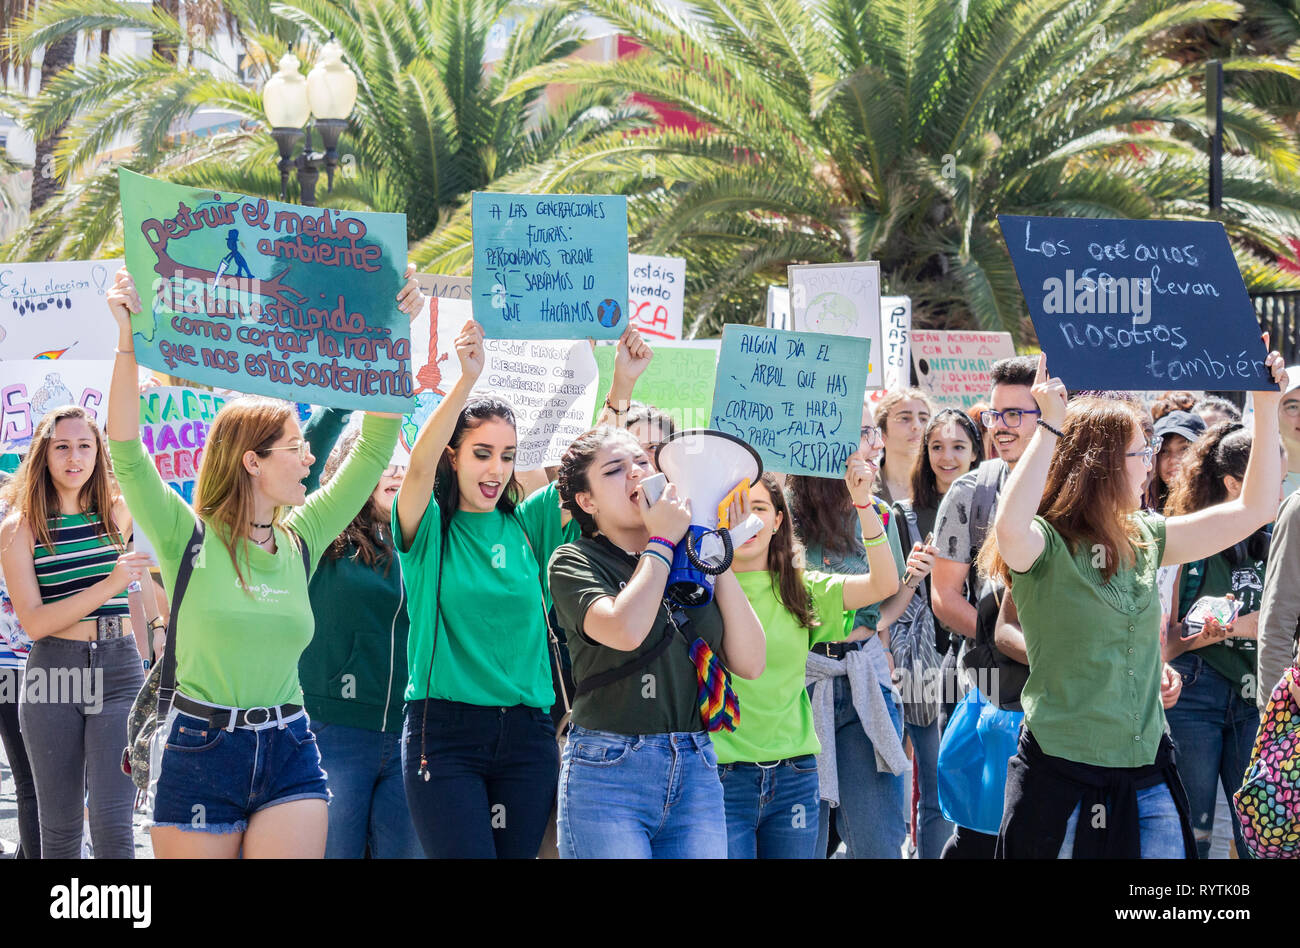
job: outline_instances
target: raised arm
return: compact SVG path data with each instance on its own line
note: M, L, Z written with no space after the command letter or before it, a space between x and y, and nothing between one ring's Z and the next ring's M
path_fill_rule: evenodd
M862 539L865 546L869 573L850 577L843 585L843 601L845 610L855 610L881 601L895 594L899 588L899 574L889 545L885 527L876 512L871 492L878 468L874 462L866 460L860 450L850 457L846 466L845 481L858 515Z
M124 266L117 272L114 283L106 295L107 304L118 329L118 340L111 383L106 430L109 440L130 441L139 439L139 417L140 413L138 373L131 322L131 313L141 311L142 307L139 294L129 273Z
M1045 425L1060 431L1065 419L1067 392L1062 381L1048 376L1045 353L1040 355L1036 379L1031 391L1039 407L1042 424L1038 425L1026 451L1015 466L1000 496L994 527L999 553L1011 571L1024 572L1031 568L1043 551L1046 542L1039 531L1031 528L1043 494L1057 438Z
M648 367L653 357L653 350L638 331L629 324L617 344L611 385L596 421L596 425L608 425L616 427L626 427L626 417L636 382Z
M482 326L472 320L466 322L454 343L462 373L421 431L412 449L410 465L396 501L396 508L402 533L401 542L403 548L409 548L414 541L431 498L439 462L450 440L459 416L485 364Z
M1255 701L1262 714L1266 709L1271 693L1292 661L1297 630L1300 625L1300 496L1292 493L1283 504L1275 526L1267 564L1259 622L1257 657L1257 680Z
M1271 352L1266 363L1277 387L1266 392L1254 392L1255 410L1252 420L1252 446L1239 498L1183 516L1168 518L1166 525L1166 544L1161 565L1181 564L1210 556L1243 539L1275 518L1282 475L1278 407L1286 379L1284 363L1280 353Z

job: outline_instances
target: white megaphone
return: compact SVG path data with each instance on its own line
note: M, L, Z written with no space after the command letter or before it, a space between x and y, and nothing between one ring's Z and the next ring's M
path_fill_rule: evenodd
M762 529L763 520L752 513L740 524L725 523L727 509L735 492L753 486L762 474L762 461L750 445L731 435L710 429L694 429L674 433L656 449L656 465L669 482L677 486L679 496L690 500L692 521L685 537L677 545L666 591L670 598L686 606L702 606L712 600L713 579L731 566L734 548L746 542Z

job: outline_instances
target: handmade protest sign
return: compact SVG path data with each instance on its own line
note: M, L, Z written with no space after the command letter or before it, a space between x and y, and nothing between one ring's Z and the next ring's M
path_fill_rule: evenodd
M870 340L858 337L784 331L730 324L724 326L710 426L742 439L759 452L766 470L823 477L843 477L847 458L858 449Z
M768 286L765 317L765 324L767 328L787 330L792 328L790 317L790 300L788 287Z
M41 263L0 264L0 361L37 359L48 360L64 358L80 360L112 359L117 340L116 327L107 313L105 297L122 259L93 261L56 261Z
M884 385L880 354L882 350L880 279L880 264L871 260L838 264L792 265L787 268L790 297L790 329L837 335L850 335L871 339L870 351L877 357L868 368L867 387L875 389Z
M483 326L486 338L563 339L618 338L626 325L628 274L626 197L606 195L532 195L474 192L472 198L474 318Z
M148 390L140 396L140 437L146 451L152 458L163 480L188 502L193 503L195 484L208 432L217 413L228 400L225 396L204 390L175 386L160 386Z
M685 295L685 260L681 258L628 254L629 278L629 322L645 335L658 339L681 340Z
M27 451L36 426L47 412L65 405L79 405L87 409L101 427L106 421L107 401L113 366L112 361L60 359L56 362L45 360L3 361L3 374L0 378L0 454Z
M637 381L633 395L635 400L654 407L671 416L678 429L703 428L709 426L720 340L693 340L686 342L653 342L654 355L649 365ZM594 352L600 375L596 390L599 398L609 391L617 347L610 345L598 345ZM603 406L599 400L595 406L597 415Z
M883 343L882 354L883 388L867 392L867 399L874 404L882 399L888 392L902 390L910 385L911 369L910 343L911 325L911 298L906 296L883 296L881 302Z
M557 463L570 442L589 428L596 398L597 368L588 342L485 339L485 367L472 391L498 394L512 406L516 420L518 443L516 466L523 471ZM409 454L421 429L461 373L453 342L472 313L469 301L432 298L428 312L411 325L415 354L417 390L415 410L403 417L398 447Z
M468 277L426 273L416 273L416 278L423 291L427 296L448 299L460 299L469 300L471 296L472 279Z
M411 395L409 319L396 305L406 258L405 216L302 207L245 196L184 187L120 171L127 262L145 310L132 316L136 357L142 365L205 384L334 407L384 411L406 411Z
M1272 389L1259 326L1223 227L1219 222L1052 218L999 215L999 222L1050 371L1072 390L1200 389L1238 391Z
M1015 356L1014 344L1010 333L925 330L910 332L912 358L915 364L919 386L939 405L967 410L976 403L987 400L990 394L992 365L998 360Z

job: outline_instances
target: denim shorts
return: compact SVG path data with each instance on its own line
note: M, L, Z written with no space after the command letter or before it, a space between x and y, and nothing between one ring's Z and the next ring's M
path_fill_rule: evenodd
M169 716L168 735L157 770L152 824L196 832L231 833L246 831L250 815L267 807L303 799L328 800L330 796L316 740L305 712L279 727L219 729L211 727L206 720L173 710Z

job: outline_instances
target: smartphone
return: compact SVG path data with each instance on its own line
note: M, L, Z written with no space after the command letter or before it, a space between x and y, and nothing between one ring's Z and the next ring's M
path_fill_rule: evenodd
M922 545L925 547L932 545L935 535L932 530L926 537ZM909 567L902 579L902 585L909 585L912 573Z
M648 506L654 506L662 496L668 484L666 475L662 473L657 473L641 481L641 491L647 502Z
M1222 626L1231 625L1239 615L1242 605L1240 600L1218 597L1200 597L1185 616L1182 638L1187 639L1199 634L1203 629L1205 622L1212 617Z

